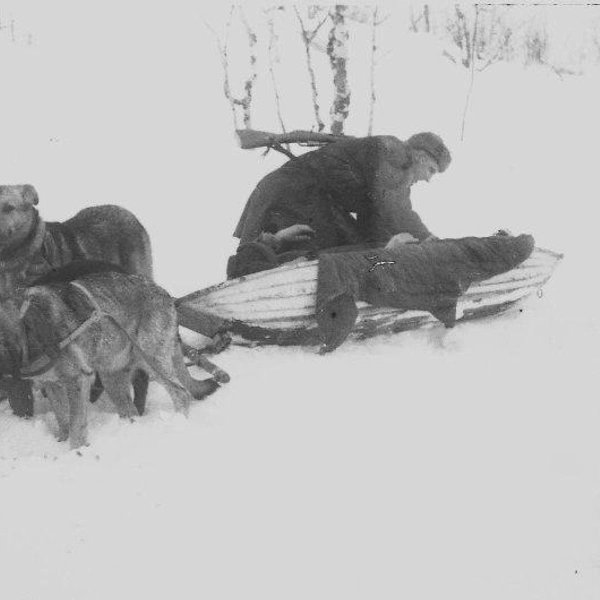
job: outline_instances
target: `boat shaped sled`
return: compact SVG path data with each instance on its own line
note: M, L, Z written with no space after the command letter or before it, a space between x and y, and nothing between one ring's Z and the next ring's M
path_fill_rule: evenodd
M318 260L299 259L276 268L227 281L193 293L178 299L177 304L181 325L202 333L206 318L224 321L223 326L226 330L246 340L283 345L318 344L320 340L315 313ZM528 259L514 269L472 285L459 299L457 307L457 321L464 321L502 313L533 293L540 291L551 276L563 255L537 247ZM358 317L349 339L360 339L376 335L415 329L438 321L429 312L376 307L357 301Z

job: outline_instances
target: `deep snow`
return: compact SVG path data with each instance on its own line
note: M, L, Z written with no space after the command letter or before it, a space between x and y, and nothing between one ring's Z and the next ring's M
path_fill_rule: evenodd
M211 398L193 407L189 420L177 415L160 387L152 387L147 415L131 423L119 420L106 400L90 410L90 446L77 454L55 440L56 423L42 402L33 420L15 419L5 402L0 404L0 592L11 599L199 598L329 598L596 599L600 591L600 412L597 393L599 319L596 249L599 74L562 79L550 72L499 65L477 74L463 144L458 141L468 75L429 49L426 39L406 37L381 63L376 131L404 136L425 128L441 132L456 157L450 171L413 191L417 209L438 235L488 234L501 227L533 233L541 244L566 255L541 298L534 296L517 313L458 326L439 347L432 329L346 344L328 357L303 348L233 348L214 358L233 379ZM228 107L222 99L218 58L199 9L184 1L140 11L109 2L92 9L68 2L69 13L39 6L22 13L37 34L34 47L3 43L0 61L3 72L1 181L34 183L40 194L40 211L47 220L64 219L86 205L112 201L132 209L146 225L153 240L157 280L176 296L222 280L227 254L236 246L230 234L248 193L262 175L282 162L277 156L241 151L234 144ZM256 119L256 128L274 129L267 108ZM364 133L365 113L358 109L352 132ZM298 102L296 127L302 126L303 105ZM419 55L418 69L408 58Z

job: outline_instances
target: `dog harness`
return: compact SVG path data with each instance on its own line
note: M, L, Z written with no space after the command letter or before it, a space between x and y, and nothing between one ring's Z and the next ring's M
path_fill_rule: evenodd
M80 325L63 340L59 342L58 347L61 352L64 349L86 331L91 326L106 317L111 317L113 321L117 321L112 316L102 310L93 296L83 285L77 282L70 282L71 285L81 291L93 308L92 314ZM41 356L30 363L28 349L26 344L24 344L23 353L23 359L24 365L20 371L21 377L25 379L35 377L45 373L51 369L57 361L59 356L51 358L46 355ZM26 298L20 310L20 319L24 317L31 303L30 299Z
M134 349L163 381L183 391L189 391L183 385L165 373L161 366L139 346L137 342L114 316L102 309L93 295L83 284L77 281L68 283L81 292L93 308L92 314L80 325L63 340L59 344L59 350L63 350L85 332L89 327L103 319L110 319L128 339ZM21 377L25 379L36 377L49 371L58 361L58 356L51 358L44 355L29 363L28 351L25 343L23 350L24 364L20 371ZM30 299L26 298L20 310L20 319L24 316L30 304Z

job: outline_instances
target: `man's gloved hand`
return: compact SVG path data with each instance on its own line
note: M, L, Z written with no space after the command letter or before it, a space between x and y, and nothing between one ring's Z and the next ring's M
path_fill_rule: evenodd
M408 233L400 233L393 236L388 242L385 247L387 249L395 249L404 244L409 243L418 243L419 241L417 238Z
M288 248L293 245L300 244L311 241L315 238L316 233L310 226L302 224L296 224L279 231L274 234L276 250Z
M302 224L296 224L274 233L262 232L257 239L257 241L268 245L277 252L283 248L291 245L306 242L314 239L316 233L310 226Z
M275 237L279 243L292 243L305 241L309 241L315 237L315 231L310 226L302 224L296 224L275 233Z

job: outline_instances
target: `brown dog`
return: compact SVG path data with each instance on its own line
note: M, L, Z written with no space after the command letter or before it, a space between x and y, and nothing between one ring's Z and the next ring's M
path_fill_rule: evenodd
M69 439L73 448L87 444L87 424L86 413L91 386L96 372L122 417L131 417L137 415L130 389L133 374L141 369L167 389L177 410L187 411L191 399L201 399L220 387L213 379L202 381L192 379L185 366L178 334L178 321L174 301L167 292L146 278L114 271L105 271L87 275L72 281L35 286L26 291L23 303L16 302L16 297L6 302L0 314L0 369L31 378L50 400L59 425L59 440Z
M90 207L82 210L69 220L61 223L43 221L37 212L38 196L34 186L28 185L0 185L0 300L11 296L14 292L58 268L73 261L90 259L116 264L128 272L152 278L152 257L149 237L145 229L133 214L121 207L110 205ZM29 384L18 381L4 385L14 412L21 416L28 416L33 414L33 400Z
M60 223L53 222L45 223L37 212L38 194L32 185L0 185L0 271L4 275L0 289L0 296L5 296L15 285L39 276L56 267L62 266L75 260L91 259L117 264L129 272L152 278L152 259L150 242L147 232L135 216L124 208L111 205L95 206L84 209L67 221Z

